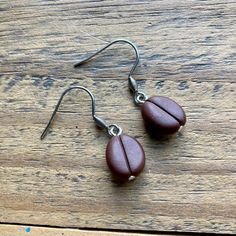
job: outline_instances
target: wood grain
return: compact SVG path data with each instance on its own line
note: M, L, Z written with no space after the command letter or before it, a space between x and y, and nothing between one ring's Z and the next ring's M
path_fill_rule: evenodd
M0 231L2 236L10 236L14 235L21 236L36 236L40 235L47 236L147 236L151 234L135 233L112 232L102 231L97 231L87 230L60 228L43 227L39 227L22 225L23 226L17 225L0 225ZM177 236L175 235L181 236L181 234L162 234L157 233L151 235L162 236ZM190 234L185 234L183 235L187 236Z
M6 1L2 0L0 4L0 74L0 184L1 188L0 201L0 222L84 228L107 229L221 233L236 234L236 228L236 141L236 86L235 82L236 64L236 1L172 1L77 1L73 0L47 1L26 0L18 1ZM157 94L171 97L183 106L186 111L188 119L185 130L175 137L159 141L151 139L144 129L139 107L134 106L127 84L127 73L132 65L133 53L128 46L118 45L79 69L74 69L72 65L88 52L92 52L107 42L117 38L127 38L135 42L140 50L141 62L134 75L140 86L148 95ZM109 171L105 164L104 151L109 139L104 132L96 128L90 116L90 102L88 97L80 92L73 92L65 99L51 131L42 143L39 138L61 93L69 86L78 84L84 85L91 89L97 100L97 110L99 115L120 125L127 134L134 136L143 144L147 158L146 168L143 174L133 182L120 185L111 180Z

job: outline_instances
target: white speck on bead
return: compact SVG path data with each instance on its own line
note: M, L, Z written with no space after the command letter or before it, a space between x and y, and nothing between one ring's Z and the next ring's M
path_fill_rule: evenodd
M135 179L135 176L130 176L128 180L130 181Z

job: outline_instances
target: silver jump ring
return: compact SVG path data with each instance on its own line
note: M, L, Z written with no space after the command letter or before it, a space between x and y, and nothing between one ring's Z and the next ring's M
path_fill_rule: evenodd
M146 95L142 92L136 92L134 98L136 104L142 104L148 99L147 95Z
M107 129L108 130L108 134L111 136L117 136L121 135L122 131L122 129L118 126L115 124L111 124L113 125L109 125Z

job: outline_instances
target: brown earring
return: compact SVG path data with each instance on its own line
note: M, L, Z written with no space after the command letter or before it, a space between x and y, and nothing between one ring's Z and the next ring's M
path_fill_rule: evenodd
M92 115L93 119L98 126L105 129L111 138L107 145L106 152L106 159L108 166L116 179L120 181L125 181L133 179L141 173L145 165L145 154L143 149L140 143L134 138L124 134L122 134L122 129L115 124L108 125L103 119L95 115L95 99L92 93L87 88L80 86L73 86L75 87L70 87L63 92L56 106L48 123L41 136L41 140L45 137L50 127L57 112L62 101L64 96L70 91L75 89L79 89L84 91L88 93L92 101Z
M141 106L141 111L144 122L147 129L152 135L157 136L167 135L172 134L178 131L181 127L185 125L186 121L186 116L184 111L182 107L170 98L162 96L153 96L148 98L143 92L139 91L137 82L132 76L139 62L139 53L137 47L131 41L124 39L117 39L108 44L104 47L99 50L81 61L75 64L74 67L78 67L83 64L87 62L95 56L110 46L116 43L126 43L130 45L134 50L136 55L136 59L133 66L130 71L128 77L129 86L134 95L134 100L135 104Z

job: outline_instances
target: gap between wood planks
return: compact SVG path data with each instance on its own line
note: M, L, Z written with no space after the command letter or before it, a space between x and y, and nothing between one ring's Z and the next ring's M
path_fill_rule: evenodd
M27 225L11 223L4 223L0 222L0 230L1 236L24 235L28 235L32 236L36 235L51 236L90 236L88 235L95 236L132 236L146 236L150 235L165 236L188 236L192 235L195 236L201 235L206 236L213 236L217 234L200 233L176 232L168 232L148 231L146 232L142 231L138 231L134 230L130 231L117 230L103 229L81 228L76 228L60 227L44 225ZM228 234L219 234L223 236Z

